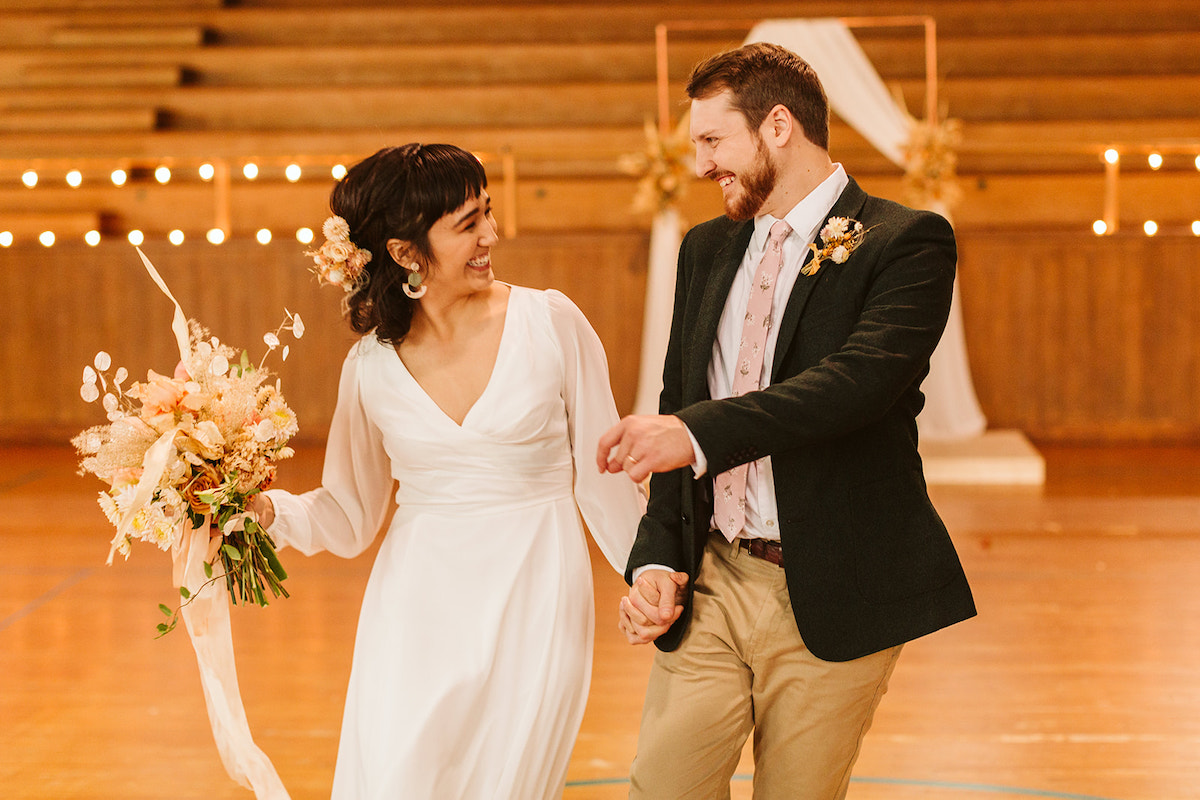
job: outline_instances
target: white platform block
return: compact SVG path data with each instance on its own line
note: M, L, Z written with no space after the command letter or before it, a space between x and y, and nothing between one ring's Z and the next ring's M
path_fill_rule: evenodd
M963 439L921 441L920 448L927 483L931 485L1012 485L1039 486L1045 483L1045 461L1023 433L1017 430L989 430L980 435Z

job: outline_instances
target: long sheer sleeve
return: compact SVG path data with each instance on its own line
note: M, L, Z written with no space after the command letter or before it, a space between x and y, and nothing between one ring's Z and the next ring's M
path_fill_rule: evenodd
M343 364L336 405L327 443L321 487L299 495L273 489L266 493L274 505L276 517L269 530L280 546L292 547L307 555L324 550L345 558L358 555L370 546L386 517L393 483L389 462L379 430L369 417L363 403L361 380L366 340L361 340L351 350Z
M612 394L606 356L600 340L580 310L564 294L548 289L547 294L551 322L563 356L564 367L563 396L567 412L574 466L574 491L576 500L588 529L608 561L617 572L623 574L645 503L636 485L623 474L600 474L593 462L595 449L601 435L619 420Z

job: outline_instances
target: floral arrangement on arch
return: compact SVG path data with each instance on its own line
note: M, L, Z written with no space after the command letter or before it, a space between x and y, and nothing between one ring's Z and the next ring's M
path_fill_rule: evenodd
M930 208L939 204L949 210L961 199L962 191L956 178L957 153L962 141L962 123L959 119L929 120L918 120L910 117L910 137L905 149L905 168L904 185L909 202L917 207Z
M647 118L644 124L646 144L641 152L621 156L618 161L618 168L625 173L640 177L632 208L637 213L655 213L671 207L678 203L686 193L690 180L693 167L693 151L689 138L690 113L683 116L672 133L664 137L651 119Z
M247 510L250 498L269 487L276 475L276 462L294 455L288 443L298 428L296 416L286 403L279 385L263 367L267 354L281 348L279 334L288 330L298 340L305 330L300 316L286 311L286 321L263 338L268 351L256 366L246 355L223 343L193 320L184 321L177 305L176 332L183 358L170 376L150 370L145 381L124 386L129 374L122 366L111 372L112 358L102 350L84 370L80 396L87 402L101 401L109 422L80 432L71 442L82 457L79 472L93 474L109 486L98 498L102 511L116 529L108 557L110 565L116 552L128 559L133 541L144 541L177 554L186 531L212 525L203 571L210 582L224 580L232 601L267 606L268 597L289 596L281 582L288 576L277 557L273 540ZM182 600L180 607L159 606L168 619L157 626L160 636L173 630L181 609L202 587L178 587ZM290 348L282 346L282 357L285 361Z

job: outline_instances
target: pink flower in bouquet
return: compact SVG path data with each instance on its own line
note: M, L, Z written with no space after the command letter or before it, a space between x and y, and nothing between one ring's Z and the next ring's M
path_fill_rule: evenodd
M149 369L147 383L137 383L130 387L127 394L142 402L140 416L149 423L165 415L173 418L177 412L187 412L194 413L202 407L205 399L201 393L201 386L193 381L176 378L168 378Z

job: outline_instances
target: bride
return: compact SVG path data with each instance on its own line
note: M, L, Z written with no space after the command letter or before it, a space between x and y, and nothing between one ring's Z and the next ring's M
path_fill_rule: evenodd
M643 505L635 486L620 475L599 474L589 461L599 435L617 420L602 344L578 308L557 290L538 291L497 282L492 273L491 248L498 241L482 164L471 154L454 146L413 144L382 150L353 167L332 191L326 243L314 255L319 275L345 289L348 322L361 337L344 360L320 488L299 495L273 489L256 499L255 509L277 543L309 554L322 550L352 558L370 546L388 513L394 484L396 510L384 536L362 602L334 779L334 799L559 798L583 713L590 674L594 623L591 572L579 511L612 569L623 573Z

